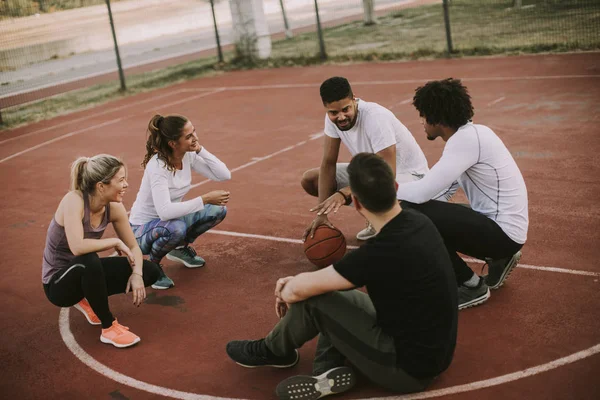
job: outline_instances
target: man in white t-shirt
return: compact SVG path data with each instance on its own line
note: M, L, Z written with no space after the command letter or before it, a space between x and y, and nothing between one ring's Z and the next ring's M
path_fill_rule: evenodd
M433 140L440 136L446 143L441 157L422 180L400 184L397 193L403 207L413 207L428 216L434 223L443 237L453 263L458 285L459 309L478 305L486 301L490 296L489 288L498 289L520 260L520 250L526 241L529 221L527 189L522 175L514 159L499 137L487 126L472 123L473 108L467 88L458 80L450 78L442 81L432 81L417 89L412 103L419 113L428 139ZM431 200L441 190L456 180L465 192L471 207ZM487 277L478 277L456 252L487 261L489 269Z
M349 205L351 197L347 171L348 163L337 163L341 142L345 145L352 155L363 152L378 154L390 165L398 183L413 181L422 178L428 171L427 159L411 133L395 116L391 111L378 104L364 101L355 97L348 80L342 77L332 77L323 82L320 88L320 94L326 112L324 132L325 134L324 153L320 168L315 168L305 172L301 182L302 186L307 193L318 198L320 204L310 211L317 211L317 216L304 233L304 239L309 235L313 235L316 227L323 224L332 226L328 219L328 214L335 212L344 204ZM366 228L357 234L357 239L366 240L376 235L375 230L369 223Z

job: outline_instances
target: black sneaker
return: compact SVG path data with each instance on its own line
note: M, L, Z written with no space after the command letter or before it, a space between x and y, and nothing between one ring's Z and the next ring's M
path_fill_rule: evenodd
M489 299L490 295L490 291L484 279L480 277L478 285L474 287L469 287L464 285L458 286L458 309L460 310L471 307L479 305L483 303Z
M334 368L318 376L307 376L301 375L288 378L279 383L276 388L276 394L280 400L289 400L293 399L306 400L315 400L325 396L344 392L352 388L356 381L356 377L351 368L343 366Z
M296 349L290 354L283 357L276 356L267 348L263 338L259 340L254 340L232 341L227 344L226 351L230 358L238 364L245 367L251 368L264 366L268 366L278 368L284 368L291 367L297 364L299 360L299 355Z
M508 277L513 270L517 265L521 257L521 252L519 251L511 257L495 260L487 259L488 269L488 274L485 278L486 284L492 289L497 289L502 286L504 282Z

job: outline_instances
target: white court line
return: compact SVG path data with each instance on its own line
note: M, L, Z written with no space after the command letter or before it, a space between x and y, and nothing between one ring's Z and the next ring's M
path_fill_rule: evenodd
M388 108L390 109L390 110L400 105L403 105L411 103L413 99L411 98L404 100L399 102L395 104Z
M313 134L309 135L310 139L302 141L275 152L262 157L253 157L251 161L247 163L237 167L230 170L231 173L235 172L271 158L282 153L286 152L301 146L311 141L322 137L325 133L320 132ZM200 186L204 184L213 181L210 179L206 179L202 181L191 185L190 190L196 187Z
M62 339L67 347L80 361L93 370L106 377L121 384L146 392L176 399L191 400L233 400L235 399L180 391L147 383L130 377L114 370L96 360L86 352L76 341L70 329L69 318L70 308L62 308L59 315L59 328ZM600 352L600 343L589 348L555 360L550 362L496 377L455 386L408 395L383 397L366 399L364 400L414 400L431 398L462 393L495 386L518 380L545 372L582 360ZM210 233L232 236L263 239L298 244L301 240L232 232L209 230ZM553 272L574 271L565 269L553 269ZM535 266L539 270L547 268Z
M30 147L25 150L12 154L12 155L0 160L0 164L4 162L42 147L47 145L64 139L73 136L89 131L93 129L100 128L114 124L120 122L123 118L118 119L109 121L72 132L44 142L35 146Z
M62 339L70 351L85 365L107 378L127 386L150 393L183 400L235 400L230 398L199 394L171 389L147 383L130 377L114 370L96 360L85 351L76 341L70 329L69 318L70 308L62 308L59 314L59 328ZM450 387L408 395L371 398L364 400L414 400L431 398L467 392L499 385L542 373L589 357L600 352L600 343L589 348L555 360L550 362L493 378L487 379Z
M501 97L487 104L488 107L496 104L506 99L504 98L506 97Z
M254 234L235 232L211 229L204 233L208 233L229 236L259 239L297 244L303 244L302 240L298 239L285 238L270 236ZM548 272L553 272L570 274L587 276L600 277L600 272L595 272L578 270L562 268L541 266L522 264L517 264L518 268L530 269ZM466 262L479 263L484 264L484 261L472 258L463 258ZM348 249L356 249L360 246L347 246Z
M149 102L155 101L160 98L167 97L180 93L184 90L180 89L169 93L158 96L153 97L145 100L135 102L118 107L113 108L97 113L89 115L72 120L67 121L48 127L40 129L34 131L19 135L18 136L0 141L0 145L1 144L24 138L30 136L34 135L63 126L75 123L93 118L107 114L117 111L121 111L128 108Z
M227 87L207 88L199 88L179 89L176 93L182 90L187 91L193 90L198 91L209 90L226 91L249 90L274 89L308 88L313 87L319 87L318 83L308 83L304 84L290 84L231 86ZM460 78L464 81L501 81L524 80L566 79L577 79L600 78L600 75L554 75L550 76L534 76L512 77L474 77L472 78L466 77ZM353 86L362 85L377 85L406 84L423 83L434 78L427 79L396 80L384 81L360 81L351 83ZM85 119L93 118L119 109L114 108L108 111L90 115L71 121L66 121L60 124L22 135L0 142L1 144L7 141L15 140L20 137L28 136L50 130L54 128ZM139 102L131 105L132 106L143 103ZM166 94L163 96L169 96L172 94ZM130 106L124 106L120 108L126 108Z
M550 75L548 76L528 76L516 77L512 76L504 77L461 77L461 81L470 81L474 82L487 81L507 81L530 80L541 80L572 79L581 79L600 78L600 75ZM248 90L277 89L310 88L319 87L320 83L301 83L297 84L283 84L261 85L247 85L220 87L222 89L227 91ZM392 80L370 81L360 81L352 82L352 86L365 85L390 85L415 84L421 84L436 78L424 78L422 79Z
M116 123L128 118L148 112L146 111L143 112L135 113L123 118L119 118L115 120L111 120L100 124L93 125L83 129L63 135L47 141L41 143L35 146L31 147L0 160L0 164L11 159L27 153L34 150L47 145L81 133L83 133L93 129L99 128ZM185 102L187 102L190 100L207 96L216 93L223 91L217 89L216 91L204 93L169 103L164 104L160 104L160 107L166 107Z

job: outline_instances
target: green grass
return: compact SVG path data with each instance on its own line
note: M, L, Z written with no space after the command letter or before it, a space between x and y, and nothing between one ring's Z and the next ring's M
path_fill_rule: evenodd
M453 48L452 57L570 51L600 49L600 0L524 0L522 9L512 8L513 0L450 0L450 13ZM117 98L167 86L179 82L232 70L322 64L318 52L318 40L316 31L273 42L272 58L265 60L238 60L231 51L225 54L225 64L217 64L215 56L163 69L127 77L128 92L120 93L118 82L89 87L30 104L2 109L4 124L0 129L6 129L95 106ZM448 57L442 5L436 4L393 11L380 18L378 25L366 26L360 20L325 29L324 37L329 63L399 60Z

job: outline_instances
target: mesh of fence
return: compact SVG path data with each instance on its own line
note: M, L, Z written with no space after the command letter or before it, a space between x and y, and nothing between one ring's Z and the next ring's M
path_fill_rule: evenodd
M600 50L600 0L447 0L449 28L445 25L443 0L318 0L324 47L330 61L410 59L447 56L450 49L454 55L476 55L549 51ZM214 0L215 18L221 43L225 46L226 64L216 67L215 35L210 0L111 0L114 22L129 89L133 92L191 78L215 69L248 67L253 65L234 62L234 32L230 5L237 1L254 1L263 5L265 29L272 37L271 59L257 63L261 66L300 65L321 62L314 0ZM116 59L105 0L0 0L0 110L63 91L107 81L117 81L115 85L100 90L101 95L88 95L93 99L105 99L105 94L118 89ZM286 38L282 7L286 12L288 26L293 32L293 37ZM367 3L374 3L372 15L364 12ZM171 69L151 72L167 65Z

